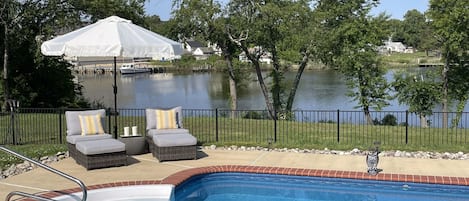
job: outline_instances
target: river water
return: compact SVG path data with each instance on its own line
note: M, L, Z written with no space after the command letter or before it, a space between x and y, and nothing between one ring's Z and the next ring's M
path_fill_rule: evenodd
M202 73L184 74L160 73L158 74L152 74L118 75L117 79L118 93L118 108L152 108L181 106L187 109L202 109L229 108L229 90L227 78L223 73ZM294 109L309 110L357 110L357 103L346 95L348 90L344 79L338 72L330 70L331 71L308 71L304 72L297 93L294 104ZM78 79L84 87L84 94L87 99L99 101L109 107L112 107L114 102L112 84L113 86L113 76L110 74L98 75L100 74L90 74L86 75L78 75ZM253 73L248 79L244 88L238 91L238 109L266 109L265 103L256 78ZM397 100L391 100L389 106L382 109L386 111L405 111L407 106L398 104ZM294 73L286 73L287 80L294 78ZM388 80L392 79L392 71L386 75Z

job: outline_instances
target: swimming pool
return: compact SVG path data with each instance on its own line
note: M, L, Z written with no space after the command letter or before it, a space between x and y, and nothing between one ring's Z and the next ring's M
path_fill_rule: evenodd
M356 200L377 201L394 201L398 200L407 201L436 201L449 200L456 201L469 200L469 186L444 185L380 181L311 177L280 175L264 174L242 173L213 173L194 176L176 187L175 192L176 201L270 201L312 201L321 200L336 201L348 200L352 201Z

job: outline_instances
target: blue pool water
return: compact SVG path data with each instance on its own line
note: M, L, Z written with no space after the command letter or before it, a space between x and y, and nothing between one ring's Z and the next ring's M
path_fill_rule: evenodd
M263 174L237 173L213 173L195 176L176 187L175 193L176 201L346 201L446 201L469 201L469 186L442 185L426 184L363 180L309 177Z

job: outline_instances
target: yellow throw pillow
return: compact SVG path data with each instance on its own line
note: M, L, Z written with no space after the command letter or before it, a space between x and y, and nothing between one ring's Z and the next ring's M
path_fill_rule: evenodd
M177 115L175 110L173 109L169 110L155 110L156 114L156 129L174 129L178 128L177 121Z
M98 113L97 115L79 115L80 124L81 128L81 135L85 136L85 135L104 134L104 130L101 121L101 117Z

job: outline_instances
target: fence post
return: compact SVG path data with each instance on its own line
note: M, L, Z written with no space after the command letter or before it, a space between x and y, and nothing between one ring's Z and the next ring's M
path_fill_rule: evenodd
M11 131L13 143L15 145L17 145L17 141L15 131L15 113L18 109L20 104L19 105L19 101L13 99L9 99L4 101L9 105L11 114L10 125L11 123Z
M277 142L277 113L275 113L274 122L274 142Z
M13 143L13 145L17 145L15 133L15 114L14 114L15 112L12 108L10 111L11 118L10 119L11 132Z
M406 111L406 123L405 127L406 125L405 132L406 136L405 137L405 144L408 144L408 133L409 121L408 123L409 113L407 109Z
M62 137L63 132L62 134L62 115L63 109L59 109L59 136L60 144L64 143L63 142Z
M218 114L218 108L216 108L215 110L216 122L216 126L215 124L216 128L216 142L218 142L219 138L219 129Z
M337 141L339 144L340 140L340 111L338 108L337 113Z
M112 121L110 120L112 120L111 115L112 117L111 113L111 109L109 108L107 108L106 114L110 114L108 116L108 130L111 134L112 132L112 124L111 126Z

